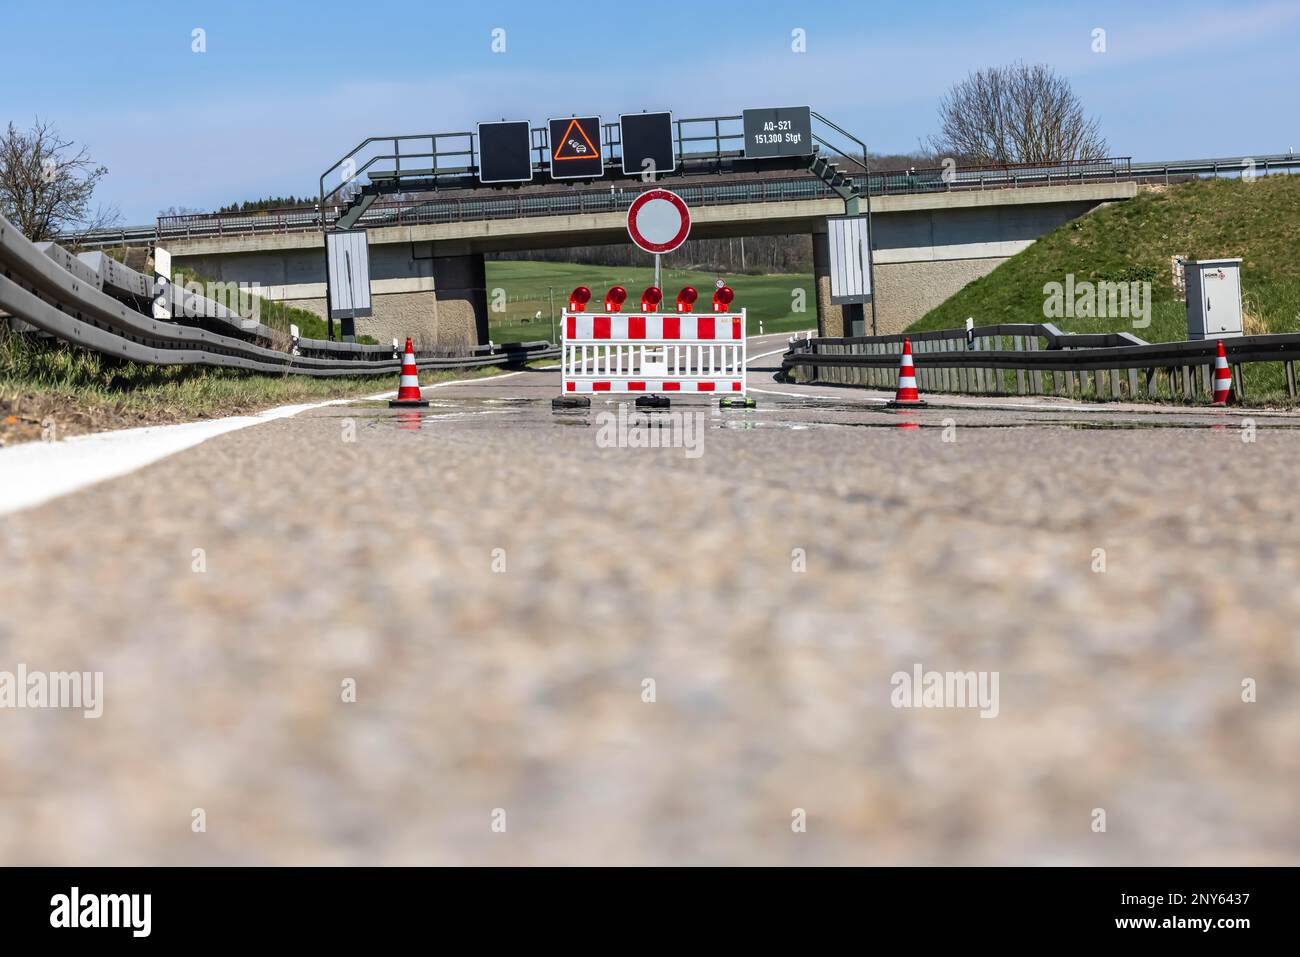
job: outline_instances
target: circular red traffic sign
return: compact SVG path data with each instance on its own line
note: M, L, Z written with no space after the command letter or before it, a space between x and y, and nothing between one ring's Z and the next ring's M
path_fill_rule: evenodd
M655 188L642 193L634 199L628 211L627 226L630 237L636 245L647 252L659 254L673 251L685 241L690 231L691 219L687 205L678 195L668 190Z

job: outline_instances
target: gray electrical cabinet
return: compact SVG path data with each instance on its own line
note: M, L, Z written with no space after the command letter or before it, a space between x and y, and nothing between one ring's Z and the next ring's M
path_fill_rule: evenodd
M1187 261L1184 265L1188 331L1188 339L1192 341L1242 336L1243 332L1240 273L1240 258Z

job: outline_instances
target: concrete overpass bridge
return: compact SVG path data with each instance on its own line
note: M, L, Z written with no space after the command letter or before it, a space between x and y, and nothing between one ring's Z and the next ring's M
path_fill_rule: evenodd
M369 236L374 316L357 322L357 332L385 340L410 333L443 345L483 343L489 334L484 254L629 242L624 227L627 206L649 183L624 169L622 120L600 126L598 156L591 175L578 182L553 178L548 127L531 128L519 162L525 182L482 183L485 142L470 132L368 138L322 173L316 208L162 217L157 223L157 242L171 253L173 262L217 281L258 283L269 298L326 314L325 230L365 227ZM680 193L693 210L692 239L781 234L812 236L819 327L824 335L862 333L862 314L831 304L826 216L869 210L872 214L878 333L896 332L1045 233L1103 203L1133 197L1139 180L1159 173L1122 158L1053 164L868 171L863 141L819 113L801 108L808 123L798 155L770 155L749 145L754 133L739 115L670 120L672 162L653 181ZM1194 164L1164 164L1164 178L1206 172ZM1289 169L1296 157L1263 157L1264 173L1273 159Z
M372 206L361 224L368 228L375 316L358 322L357 331L384 341L412 330L445 344L476 343L488 337L484 253L626 243L625 207L644 186L638 183L613 190L572 192L545 212L526 205L529 196L487 201L450 197L428 202ZM882 334L898 330L1054 228L1106 202L1131 198L1138 188L1133 181L1113 180L881 195L873 199L878 328ZM188 267L216 281L258 282L268 298L325 314L324 239L312 210L238 220L195 219L165 223L158 243L170 251L175 265ZM711 185L708 195L693 196L691 186L672 185L693 207L692 239L802 233L812 236L819 327L825 335L848 334L840 308L831 304L825 218L845 212L843 199L811 189L806 179Z

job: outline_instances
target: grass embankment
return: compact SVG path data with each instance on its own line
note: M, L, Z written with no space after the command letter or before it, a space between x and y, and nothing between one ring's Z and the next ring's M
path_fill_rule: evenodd
M582 284L592 289L594 303L600 304L609 286L622 285L629 291L624 310L637 309L642 291L653 282L653 267L612 267L526 261L497 261L487 263L487 288L490 335L495 342L512 342L544 339L558 342L558 329L552 330L550 290L554 290L554 313L556 324L572 289ZM707 310L718 278L724 278L736 293L733 309L747 309L747 334L757 336L761 317L765 333L811 328L816 326L816 307L812 278L809 274L747 275L721 275L711 271L669 268L665 262L661 278L665 301L661 308L671 311L678 291L685 285L693 285L698 291L697 311ZM502 290L504 311L493 310L497 290Z
M936 307L909 328L916 331L962 327L969 315L979 324L1052 322L1064 331L1082 333L1129 332L1150 342L1186 340L1186 305L1174 295L1172 256L1196 259L1240 257L1246 333L1300 333L1300 176L1273 175L1254 180L1203 180L1156 190L1143 190L1135 199L1110 205L1058 228ZM1076 281L1150 281L1151 289L1150 325L1135 325L1133 318L1047 317L1044 313L1046 283L1062 283L1072 273ZM1263 401L1286 399L1284 373L1280 362L1246 367L1247 397Z
M10 335L0 323L0 445L38 439L49 433L52 438L116 428L169 423L251 413L282 405L377 394L396 387L396 376L317 378L299 375L267 375L234 370L188 366L158 366L137 364L70 347L43 344L22 336ZM422 373L421 382L426 385L443 380L497 374L496 368Z

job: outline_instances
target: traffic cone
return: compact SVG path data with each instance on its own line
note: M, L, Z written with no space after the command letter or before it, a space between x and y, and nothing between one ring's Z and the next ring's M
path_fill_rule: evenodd
M910 339L905 338L903 352L901 358L895 399L886 404L890 407L917 407L927 405L924 401L920 399L917 387L910 343Z
M390 407L427 407L429 403L422 399L421 391L418 381L418 373L413 352L412 340L409 336L406 341L397 397L389 402Z
M1213 379L1213 406L1227 406L1232 390L1232 383L1231 372L1227 363L1225 350L1222 341L1218 340Z

